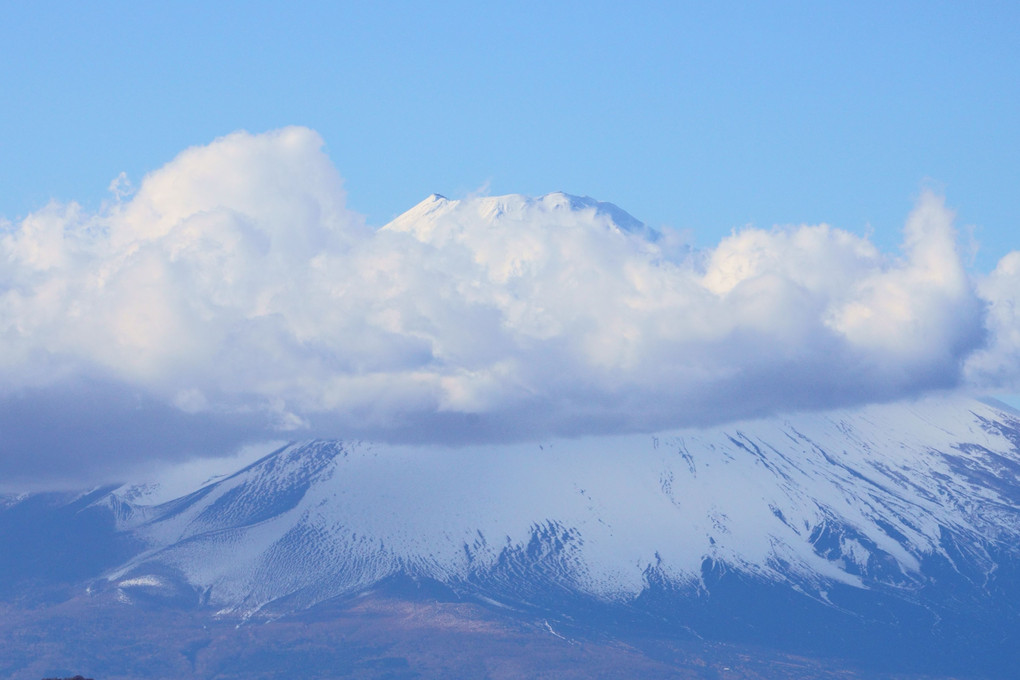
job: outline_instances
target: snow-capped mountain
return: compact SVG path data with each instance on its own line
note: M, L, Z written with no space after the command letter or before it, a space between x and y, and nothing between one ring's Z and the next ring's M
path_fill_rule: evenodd
M397 577L437 583L461 595L513 607L563 608L568 617L576 603L654 613L686 626L694 622L711 629L715 608L737 618L790 617L781 610L762 613L780 599L869 625L918 626L922 638L952 626L952 617L1020 628L1015 605L1002 595L1020 593L1020 554L1020 415L1003 405L958 396L738 423L715 429L498 446L427 448L325 440L289 445L244 468L168 502L147 505L137 486L124 486L94 501L115 510L118 530L140 541L143 549L103 576L125 601L175 599L210 606L224 614L279 616L337 597L352 596Z
M965 648L994 664L1012 664L1020 610L1020 414L999 403L954 396L734 423L720 428L487 446L419 447L336 441L294 443L169 500L153 484L131 484L68 498L43 514L32 495L6 499L0 518L24 537L56 536L99 548L91 561L69 563L62 576L131 604L195 607L229 617L269 619L400 582L441 589L449 597L597 625L627 625L781 644L794 639L829 653L956 654ZM10 553L0 563L7 579L38 575Z
M969 547L967 567L988 575L996 567L988 549L1020 546L1017 502L1020 498L1020 416L989 403L951 398L741 423L717 429L486 447L430 448L324 441L290 445L231 475L157 507L133 503L131 486L109 496L121 519L121 528L143 539L149 548L109 576L138 578L148 563L175 568L219 606L251 613L280 598L298 596L306 603L354 591L401 570L453 584L483 575L537 540L564 561L555 578L572 588L605 600L629 600L647 588L652 569L671 582L697 585L707 558L767 580L795 584L821 594L833 583L864 589L881 586L920 587L926 579L922 563L939 557L954 565L946 541Z
M558 191L539 197L531 197L517 194L483 197L470 200L452 200L434 193L383 227L384 230L410 233L420 240L434 242L464 234L464 221L479 219L497 230L501 224L510 223L531 227L555 221L562 227L576 227L588 229L598 227L641 235L650 240L656 240L659 234L616 205L586 197L579 197Z

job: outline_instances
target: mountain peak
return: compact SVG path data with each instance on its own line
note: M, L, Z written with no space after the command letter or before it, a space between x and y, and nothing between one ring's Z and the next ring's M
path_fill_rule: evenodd
M595 226L607 227L621 232L638 235L651 241L657 240L658 234L636 218L614 204L600 201L587 196L578 196L559 191L535 197L518 194L476 197L452 200L434 193L384 226L383 230L410 233L423 240L430 240L436 233L440 222L449 221L463 229L466 223L480 221L489 226L503 222L529 222L553 226L566 220L588 222Z

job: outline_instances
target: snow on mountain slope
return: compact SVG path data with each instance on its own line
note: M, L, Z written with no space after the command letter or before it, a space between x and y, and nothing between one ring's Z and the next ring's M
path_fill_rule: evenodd
M137 504L128 486L111 496L124 528L145 541L148 549L108 575L126 594L174 579L201 592L202 599L224 610L248 614L265 607L302 608L334 596L354 593L400 573L505 593L508 579L541 578L558 588L609 602L631 602L649 586L651 574L683 588L700 589L705 559L767 582L785 584L823 601L834 583L860 590L889 589L909 595L932 581L924 565L939 558L977 584L996 569L996 551L1020 552L1020 416L1006 407L958 396L746 422L713 429L500 446L429 448L321 441L288 446L225 478L155 507Z

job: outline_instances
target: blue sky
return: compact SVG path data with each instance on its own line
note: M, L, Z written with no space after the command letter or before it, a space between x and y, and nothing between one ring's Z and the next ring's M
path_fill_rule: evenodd
M637 431L711 424L799 409L858 405L954 390L1011 397L1020 391L1020 251L1013 213L1020 176L1020 9L1008 3L732 3L519 3L483 7L477 3L88 3L7 3L0 19L0 428L6 434L0 473L28 478L111 473L124 463L229 452L244 442L315 435L445 444ZM509 193L538 197L557 191L612 202L665 234L659 241L611 227L612 208L563 196L495 199ZM434 192L464 201L426 201L412 219L375 231ZM133 190L116 196L109 186L123 172ZM41 432L52 458L37 457Z
M824 221L858 233L871 228L882 247L895 247L901 224L923 186L940 190L983 245L974 266L987 271L1014 243L1013 195L1020 184L1020 9L1013 3L644 3L632 7L614 3L239 3L6 3L0 34L0 79L5 101L0 114L0 214L11 219L39 208L52 198L95 206L106 196L107 184L123 170L135 183L183 150L239 129L258 132L295 124L317 129L347 185L350 206L380 225L434 191L457 197L476 190L536 195L561 190L614 202L652 225L690 229L697 244L710 246L736 226Z

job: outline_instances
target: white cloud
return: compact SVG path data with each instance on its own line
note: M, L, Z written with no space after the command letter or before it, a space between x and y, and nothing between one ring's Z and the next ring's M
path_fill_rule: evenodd
M1020 392L1020 251L1013 251L1002 259L992 273L978 282L979 293L988 305L986 321L990 339L988 346L970 356L966 364L967 375L971 383L983 389Z
M555 193L541 198L475 196L456 202L434 196L381 230L370 230L346 206L342 182L314 131L290 128L261 135L236 133L182 153L127 194L125 179L117 180L116 201L91 215L72 205L52 205L5 229L0 237L0 376L8 403L26 389L58 394L69 381L96 380L190 417L229 420L231 437L297 430L321 435L459 440L669 427L705 423L790 409L865 402L961 385L964 361L971 380L1018 382L1018 324L1015 306L1020 266L1014 253L976 288L961 266L951 213L937 195L924 194L907 222L901 255L882 254L868 239L824 225L740 230L709 251L690 251L651 232L614 206Z

